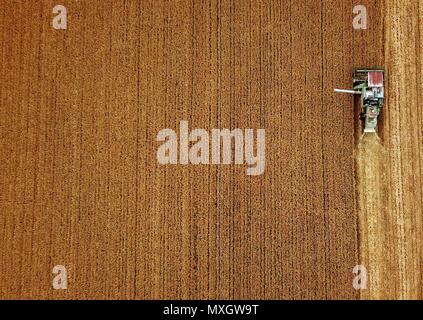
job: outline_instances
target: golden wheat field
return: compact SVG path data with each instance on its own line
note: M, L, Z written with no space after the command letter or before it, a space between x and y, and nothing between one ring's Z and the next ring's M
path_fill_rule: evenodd
M291 0L67 0L60 3L67 8L67 29L58 31L52 27L54 0L0 1L0 299L423 299L423 72L423 0ZM190 132L211 133L217 128L265 130L263 169L258 175L246 175L247 164L184 164L182 142L176 164L159 164L157 133L168 127L182 141L182 120ZM386 98L377 135L362 136L356 103L351 96L334 94L334 87L350 88L352 69L365 66L386 67ZM364 31L352 28L353 8L357 3L367 7L368 27ZM56 290L52 285L55 265L67 268L67 290ZM367 269L367 286L358 291L353 285L355 267L360 265Z

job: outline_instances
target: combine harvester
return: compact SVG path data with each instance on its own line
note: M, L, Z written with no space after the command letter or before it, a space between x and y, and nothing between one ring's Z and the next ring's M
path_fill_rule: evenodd
M384 103L384 69L356 69L353 74L353 89L351 90L335 89L335 92L342 93L357 94L361 95L361 117L364 122L364 133L376 133L378 118Z

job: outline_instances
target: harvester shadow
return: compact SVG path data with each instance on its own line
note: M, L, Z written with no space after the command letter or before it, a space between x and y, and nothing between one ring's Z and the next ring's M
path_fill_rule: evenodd
M368 286L372 293L381 294L387 290L385 281L388 270L376 266L385 266L384 248L388 241L384 232L386 229L385 225L388 216L389 196L387 151L382 144L380 139L377 134L365 134L359 137L356 152L357 187L359 210L360 249L361 254L360 261L368 270L369 276Z

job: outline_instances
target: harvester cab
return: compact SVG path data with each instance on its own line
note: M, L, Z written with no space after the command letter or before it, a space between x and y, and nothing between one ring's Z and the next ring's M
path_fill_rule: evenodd
M384 69L356 69L353 74L353 89L351 90L335 89L335 92L341 93L360 94L361 96L361 117L364 122L364 133L375 133L376 131L378 118L384 103Z

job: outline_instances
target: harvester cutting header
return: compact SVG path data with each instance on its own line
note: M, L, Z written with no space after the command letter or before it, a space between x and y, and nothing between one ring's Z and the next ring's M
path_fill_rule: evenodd
M342 93L357 94L361 95L361 117L364 122L364 133L375 133L376 131L378 118L384 103L384 69L356 69L353 74L353 89L351 90L335 89L335 92Z

